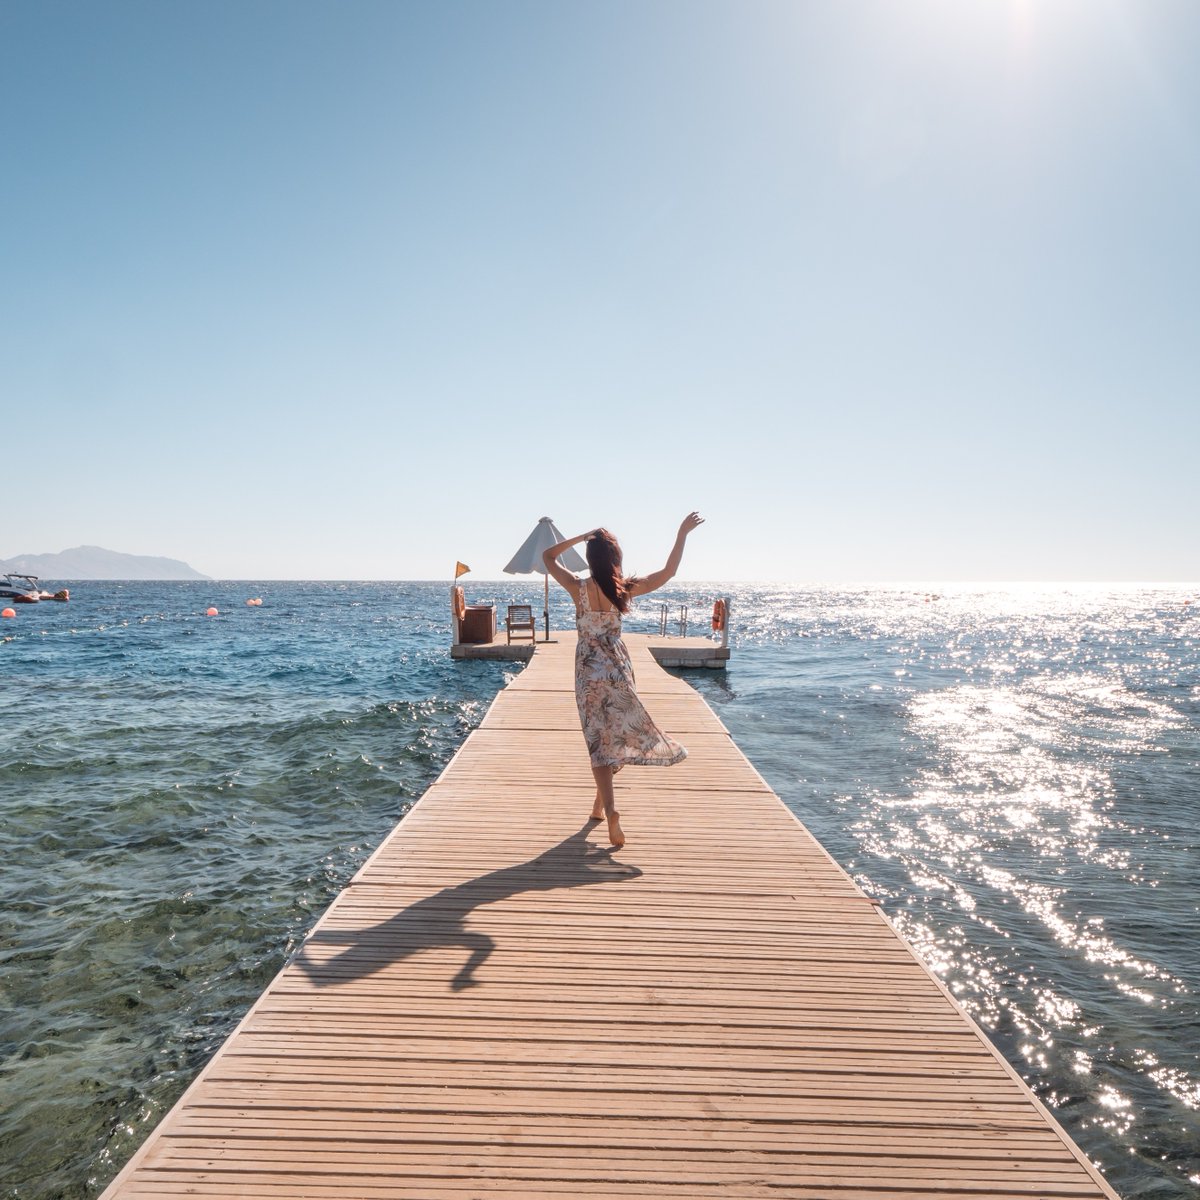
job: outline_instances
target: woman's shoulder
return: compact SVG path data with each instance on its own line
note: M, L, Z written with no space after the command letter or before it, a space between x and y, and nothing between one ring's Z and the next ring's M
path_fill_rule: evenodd
M583 580L583 588L591 587L587 592L589 606L593 612L602 613L611 613L619 611L595 581L589 577Z

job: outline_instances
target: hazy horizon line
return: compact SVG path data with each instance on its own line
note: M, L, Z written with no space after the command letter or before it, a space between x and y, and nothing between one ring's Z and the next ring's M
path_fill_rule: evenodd
M1200 580L1131 579L1066 579L1010 578L980 579L914 578L907 579L805 579L763 578L733 579L677 578L662 587L704 585L737 586L848 587L943 587L993 587L997 586L1086 587L1136 586L1145 587L1200 587ZM457 582L446 577L336 577L304 576L288 577L228 576L199 579L182 579L55 577L56 581L67 583L173 583L205 584L358 583L422 584L452 586ZM537 576L503 576L472 579L467 585L499 584L508 585L519 583L535 586L542 581Z

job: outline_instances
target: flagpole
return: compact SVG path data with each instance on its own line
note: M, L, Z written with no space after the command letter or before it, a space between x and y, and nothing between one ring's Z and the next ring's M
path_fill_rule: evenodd
M458 585L457 581L462 575L469 572L470 568L460 560L456 560L456 566L454 574L454 581L451 586L450 593L452 613L453 645L458 645L460 641L460 623L454 609L454 596Z

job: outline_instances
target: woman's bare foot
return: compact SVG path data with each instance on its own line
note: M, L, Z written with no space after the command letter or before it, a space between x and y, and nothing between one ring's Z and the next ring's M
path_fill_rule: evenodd
M619 823L619 818L620 814L614 810L607 820L609 840L614 847L621 848L625 843L625 837Z
M590 816L590 820L595 821L599 821L604 819L604 807L602 799L598 793L595 798L592 810Z

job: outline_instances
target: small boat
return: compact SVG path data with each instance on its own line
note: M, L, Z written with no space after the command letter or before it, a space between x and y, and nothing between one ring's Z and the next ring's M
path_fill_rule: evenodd
M6 573L3 577L4 582L0 584L0 598L10 599L15 603L35 603L45 599L50 599L64 602L69 601L69 590L65 588L53 593L40 589L38 585L39 581L37 576L14 573Z
M4 583L0 585L0 597L7 598L19 603L32 603L41 600L41 593L38 587L38 576L9 573L4 576Z

